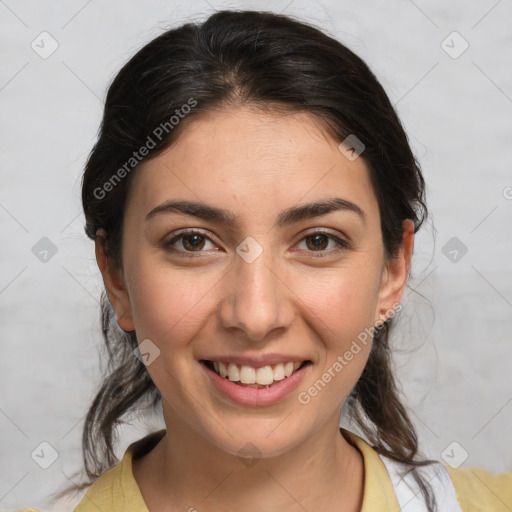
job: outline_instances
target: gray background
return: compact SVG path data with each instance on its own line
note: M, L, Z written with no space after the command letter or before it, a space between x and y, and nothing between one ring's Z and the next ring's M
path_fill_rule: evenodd
M510 369L512 357L512 241L510 235L512 207L512 75L512 0L393 2L331 0L319 3L311 0L232 3L200 0L139 2L0 0L1 45L0 88L0 186L0 313L1 317L0 402L0 510L32 505L45 510L70 510L70 503L50 507L46 499L79 470L81 425L99 379L97 348L101 342L98 303L102 284L94 257L93 243L85 237L80 202L80 178L84 162L96 138L106 88L117 70L142 45L169 27L189 19L200 20L215 9L242 7L292 13L323 27L366 60L380 79L397 108L425 174L433 220L417 238L412 280L403 303L396 364L425 455L457 464L481 466L492 472L512 471L512 386ZM129 443L158 425L135 424L121 431L120 456ZM30 457L34 449L48 459L50 451L38 445L46 440L59 454L49 469L43 469ZM43 262L35 255L45 248L45 236L56 246ZM52 55L39 56L55 43L41 32L47 31L59 46Z

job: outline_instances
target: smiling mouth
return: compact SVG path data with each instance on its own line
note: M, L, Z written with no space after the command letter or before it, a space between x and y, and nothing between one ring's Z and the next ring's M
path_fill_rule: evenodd
M245 365L239 365L232 363L216 361L202 360L201 363L221 377L243 387L254 388L268 388L281 381L286 379L304 367L313 363L308 360L300 362L293 362L281 363L274 365L269 365L257 368Z

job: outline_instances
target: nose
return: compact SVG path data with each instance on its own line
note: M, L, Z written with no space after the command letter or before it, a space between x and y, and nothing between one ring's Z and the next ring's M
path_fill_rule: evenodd
M249 263L241 258L237 257L233 267L224 285L223 296L219 309L220 321L224 329L243 332L243 338L255 342L267 339L272 331L285 330L291 325L295 314L293 304L293 293L283 271L279 269L271 254L267 257L266 253L271 251L264 251L257 259Z

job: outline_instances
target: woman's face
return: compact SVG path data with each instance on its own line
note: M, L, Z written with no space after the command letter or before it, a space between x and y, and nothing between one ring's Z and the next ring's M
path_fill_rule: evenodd
M308 114L274 115L253 110L228 108L207 114L189 124L177 142L163 154L142 164L133 180L125 211L122 253L124 264L122 278L100 266L121 327L128 331L135 329L151 377L162 395L167 426L181 423L226 452L236 453L249 442L264 456L276 455L294 447L331 422L337 427L341 404L356 383L370 353L372 326L390 315L400 298L407 275L413 236L409 228L405 251L389 262L385 261L378 205L363 158L348 159ZM229 377L218 375L224 363Z

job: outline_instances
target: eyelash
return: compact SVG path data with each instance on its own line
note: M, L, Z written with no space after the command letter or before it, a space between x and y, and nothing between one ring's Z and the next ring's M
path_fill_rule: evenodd
M316 230L316 231L308 233L301 238L298 243L303 241L316 235L323 235L337 243L339 247L329 250L318 250L320 251L306 250L314 257L324 257L328 254L335 252L351 249L352 245L349 241L341 239L326 230ZM205 232L195 229L197 230L188 230L180 232L174 236L168 242L164 242L164 246L167 251L185 257L201 257L200 254L207 251L186 251L173 249L171 246L184 237L192 235L199 235L211 242L214 243L212 239Z

